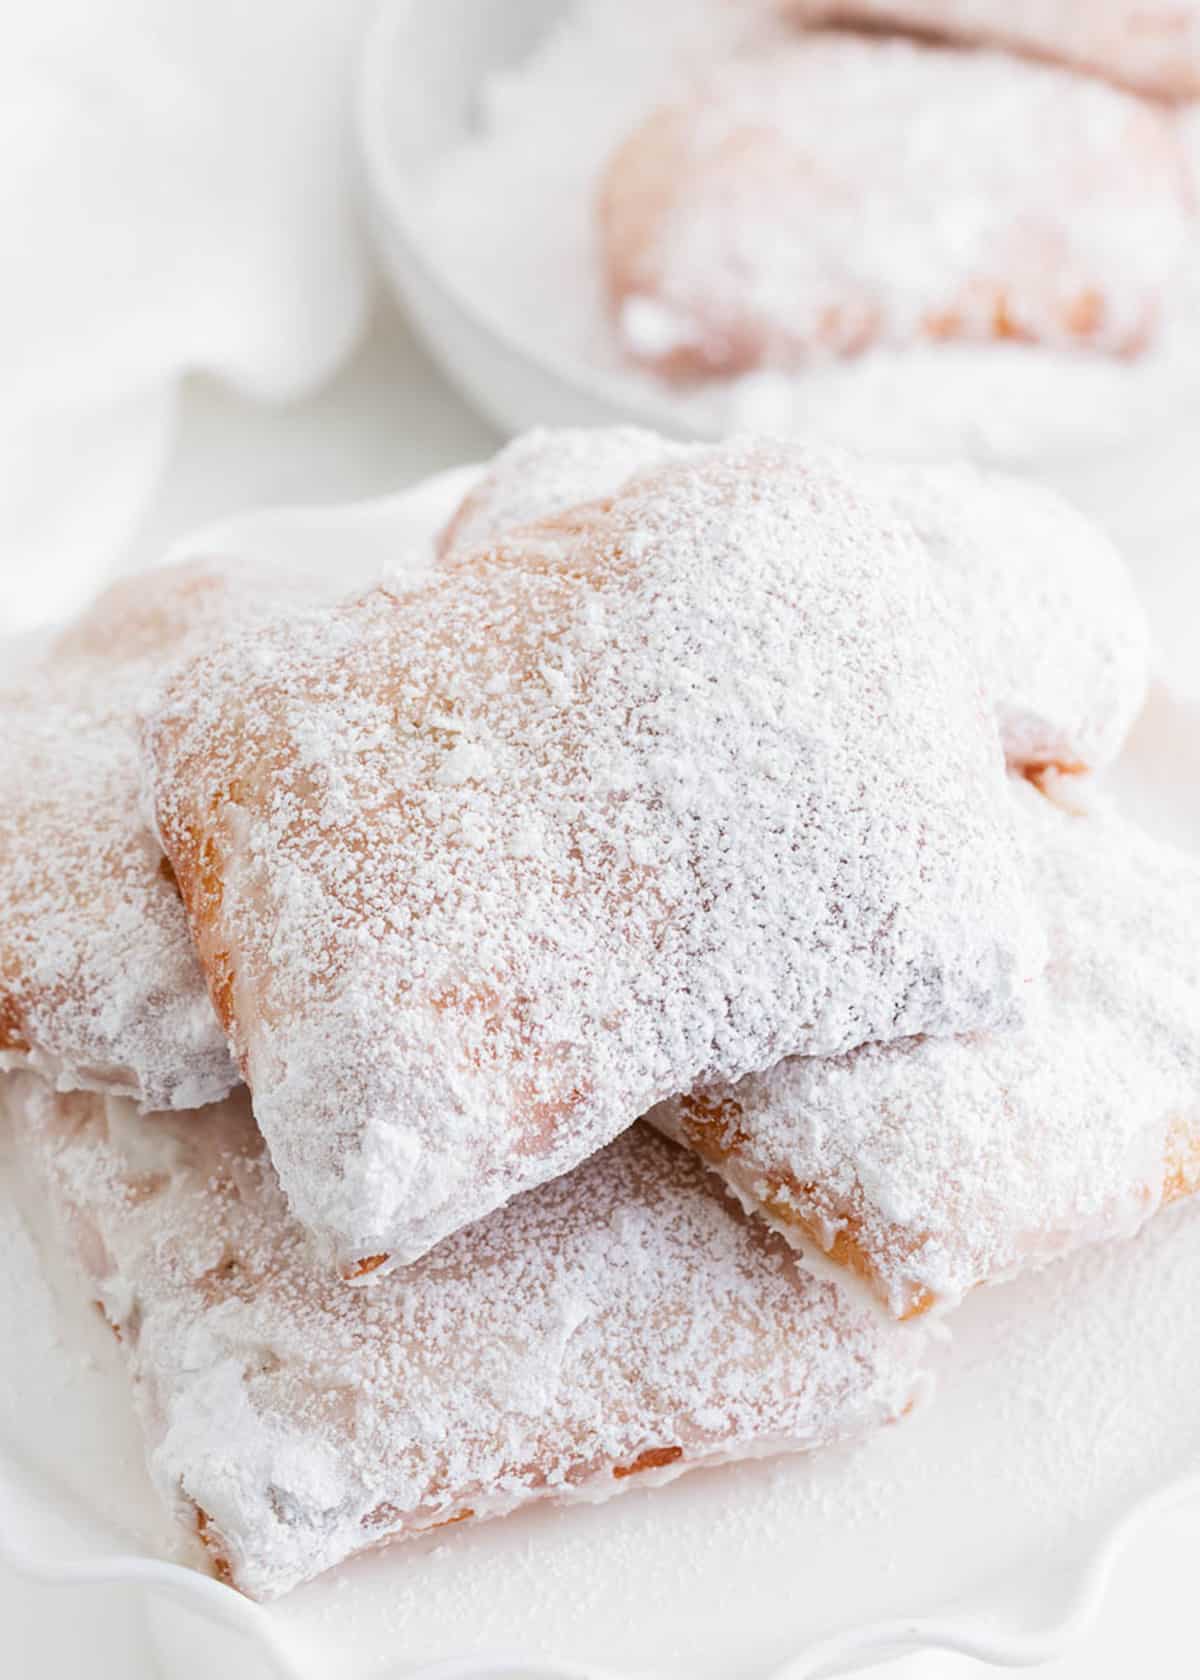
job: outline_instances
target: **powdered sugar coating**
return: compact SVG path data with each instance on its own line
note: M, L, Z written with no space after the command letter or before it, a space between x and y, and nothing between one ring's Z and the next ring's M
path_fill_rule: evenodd
M254 1095L255 1111L294 1211L342 1263L411 1259L519 1191L569 1170L656 1102L702 1078L738 1076L794 1050L829 1054L866 1040L960 1030L1007 1017L1039 955L1017 886L1000 747L919 544L872 497L854 461L799 446L749 439L683 453L602 501L529 527L493 547L452 551L424 588L372 591L356 601L227 645L182 673L150 720L147 744L160 824L211 984Z
M1189 215L1182 167L1170 125L1160 113L1107 85L993 52L962 53L895 39L815 33L716 68L695 95L653 112L616 151L597 189L602 259L623 343L630 357L669 375L734 376L755 368L793 369L808 361L924 341L1013 339L1124 354L1146 346L1186 244Z
M1076 66L1143 93L1166 98L1190 98L1200 95L1200 4L1193 0L1013 0L779 0L784 10L809 22L829 21L923 31L967 42L996 44Z
M1053 492L1017 478L956 463L878 466L878 481L892 506L915 530L935 563L939 580L966 621L983 686L992 699L1008 763L1018 767L1100 768L1114 761L1145 699L1149 680L1150 641L1147 620L1121 556L1105 533Z
M661 463L686 459L687 447L641 427L616 426L603 428L536 428L515 438L498 452L478 482L471 488L439 537L438 549L441 556L497 541L513 528L562 514L587 503L611 497L632 477Z
M0 693L0 770L5 790L0 812L0 1067L33 1066L66 1089L87 1088L121 1092L158 1107L195 1107L219 1098L238 1078L205 989L176 890L139 808L139 771L133 712L140 685L42 671L26 686Z
M1100 767L1114 760L1147 694L1150 631L1122 559L1106 535L1054 493L1011 476L958 463L877 463L869 468L874 485L922 540L942 587L966 622L973 657L984 691L991 697L1007 760L1016 767ZM633 427L601 431L533 431L507 445L466 498L441 537L441 552L497 538L513 527L616 492L637 467L682 456L681 447Z
M174 881L142 811L137 709L172 660L193 652L236 626L256 622L287 603L337 595L356 576L335 563L321 572L198 560L118 581L0 690L0 1047L0 1069L31 1064L65 1089L96 1089L128 1095L149 1108L194 1108L222 1097L238 1079L222 1030L211 1008Z
M573 1174L526 1196L370 1290L348 1290L312 1263L305 1234L290 1218L245 1101L238 1095L196 1122L168 1116L142 1118L118 1098L59 1097L28 1079L8 1093L21 1144L41 1177L127 1357L155 1484L185 1522L195 1523L234 1583L255 1597L274 1597L366 1547L469 1517L504 1513L537 1498L604 1497L707 1461L814 1447L859 1434L901 1415L918 1393L921 1347L802 1273L786 1245L740 1213L693 1158L639 1126Z
M1044 981L1031 987L1022 1029L942 1041L918 1038L823 1061L793 1059L733 1087L715 1086L654 1110L652 1121L699 1150L745 1199L801 1244L810 1239L861 1274L897 1317L958 1301L967 1291L1102 1238L1134 1231L1164 1201L1200 1190L1200 859L1155 842L1099 803L1086 815L1065 810L1027 784L1015 781L1029 884L1047 926L1051 956Z
M0 777L5 791L0 806L0 1068L32 1064L63 1087L114 1090L156 1107L197 1107L225 1095L238 1078L222 1032L211 1009L177 892L141 811L135 711L153 676L199 622L229 624L224 584L198 567L120 583L0 693Z

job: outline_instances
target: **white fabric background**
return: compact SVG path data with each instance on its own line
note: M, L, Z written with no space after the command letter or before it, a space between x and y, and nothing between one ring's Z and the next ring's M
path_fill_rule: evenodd
M361 340L371 283L357 208L345 96L364 0L177 0L38 0L19 14L4 7L0 89L0 631L24 627L69 611L115 566L148 563L188 528L255 503L334 500L381 493L494 448L494 434L452 394L386 307L346 368L328 380ZM1191 1563L1200 1534L1200 1514L1181 1512L1136 1543L1118 1572L1101 1627L1076 1654L1042 1672L1051 1680L1111 1680L1142 1668L1173 1680L1195 1672L1187 1631ZM57 1597L0 1574L1 1672L62 1680L85 1671L95 1680L149 1680L140 1618L122 1595L95 1595L64 1622ZM1157 623L1185 657L1200 633L1194 613L1168 611L1178 567L1200 576L1194 545L1185 556L1171 540L1145 582L1163 595ZM965 1680L984 1671L960 1658L922 1655L879 1671L900 1680ZM1195 475L1185 459L1171 477Z
M89 593L130 534L160 473L170 441L180 376L209 369L258 401L298 398L322 382L355 342L367 316L368 268L354 199L346 91L364 0L103 0L37 0L3 8L0 77L0 628L16 629L65 611Z

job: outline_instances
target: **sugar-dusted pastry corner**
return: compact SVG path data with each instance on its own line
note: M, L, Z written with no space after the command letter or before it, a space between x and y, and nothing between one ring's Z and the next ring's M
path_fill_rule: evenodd
M1168 116L1130 94L1060 68L985 50L966 52L882 34L797 33L793 39L717 64L695 90L651 112L614 151L595 189L601 263L621 343L628 358L667 376L731 378L758 369L794 371L880 346L907 348L921 343L1017 341L1124 357L1138 353L1152 340L1189 237L1190 210L1185 165Z
M645 434L598 435L597 448L619 459L623 483L482 544L450 542L431 576L230 640L178 672L146 722L146 760L159 826L213 995L253 1094L255 1111L294 1211L344 1268L363 1271L416 1259L444 1236L589 1156L656 1102L707 1078L740 1076L790 1053L833 1054L865 1041L970 1029L1011 1017L1042 952L1017 879L1000 741L960 628L922 543L873 492L869 471L851 458L786 442L749 439L682 451Z
M497 453L439 533L437 548L443 559L457 551L494 544L507 533L615 495L629 479L654 467L687 458L688 447L640 426L615 426L600 428L534 428L517 436Z
M238 1077L193 949L175 880L144 811L138 745L138 710L170 665L236 629L348 589L355 574L333 555L328 568L199 559L119 580L0 687L0 1052L0 1069L30 1065L65 1089L92 1089L130 1096L148 1108L195 1108L224 1096Z
M1066 809L1026 782L1013 781L1028 887L1048 930L1049 961L1044 979L1030 988L1025 1023L1015 1031L872 1046L829 1060L795 1058L735 1085L703 1088L652 1111L652 1122L698 1151L738 1194L801 1247L811 1244L861 1277L897 1318L953 1305L977 1285L997 1281L1098 1240L1131 1234L1164 1203L1200 1191L1200 861L1153 839L1093 798L1089 812Z
M236 1069L209 1001L174 880L142 810L136 724L138 703L171 658L236 621L229 580L220 568L197 563L118 582L0 689L0 775L6 792L0 810L0 1069L30 1065L65 1089L90 1088L126 1095L152 1108L193 1108L222 1097L237 1080Z
M979 685L992 704L1007 760L1016 769L1102 770L1116 758L1147 696L1150 655L1149 626L1125 564L1108 536L1055 492L1025 479L961 462L876 462L860 467L862 493L874 493L917 535L934 567L936 582L960 614ZM441 554L499 541L521 526L615 494L633 471L684 456L684 447L642 430L627 427L598 430L532 430L505 446L457 509L438 539Z
M697 1160L646 1128L636 1127L569 1176L535 1190L369 1290L349 1290L312 1261L304 1233L289 1215L242 1094L195 1119L141 1115L121 1099L58 1094L20 1074L2 1091L25 1163L51 1202L128 1363L154 1481L181 1521L200 1534L216 1572L253 1597L274 1598L369 1546L552 1499L597 1500L705 1463L808 1449L859 1436L903 1415L923 1392L921 1339L806 1276L783 1241L737 1208Z

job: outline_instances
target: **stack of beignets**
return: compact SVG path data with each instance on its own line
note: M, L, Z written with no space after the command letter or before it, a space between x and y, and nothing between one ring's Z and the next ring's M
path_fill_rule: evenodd
M1120 562L1102 536L1047 493L960 466L892 468L774 439L689 448L629 430L530 434L503 451L447 524L426 564L377 581L198 565L159 572L110 593L0 700L13 759L0 812L0 960L10 1109L20 1150L128 1357L154 1478L228 1580L257 1597L283 1592L367 1545L549 1497L598 1496L699 1463L838 1441L900 1416L922 1391L922 1335L804 1265L832 1257L902 1318L1085 1242L1135 1228L1163 1200L1200 1187L1200 864L1151 841L1092 797L1081 816L1058 790L1113 760L1146 691L1147 633Z

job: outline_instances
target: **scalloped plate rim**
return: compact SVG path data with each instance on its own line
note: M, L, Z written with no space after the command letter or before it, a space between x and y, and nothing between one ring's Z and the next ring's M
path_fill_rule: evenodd
M762 1680L814 1680L851 1671L851 1666L902 1654L944 1650L999 1668L1033 1667L1063 1656L1084 1640L1100 1616L1116 1566L1133 1540L1158 1517L1200 1497L1200 1470L1172 1478L1116 1516L1073 1569L1060 1612L1044 1627L1034 1631L986 1631L952 1615L893 1619L863 1624L805 1646L764 1676ZM4 1489L0 1489L0 1562L31 1582L47 1587L130 1586L161 1594L252 1638L283 1680L308 1680L271 1625L269 1611L226 1586L184 1565L129 1553L117 1553L100 1561L77 1557L49 1562L24 1551L8 1536ZM425 1665L411 1672L408 1680L501 1680L507 1673L521 1680L645 1680L629 1671L525 1658L519 1652L500 1651Z

